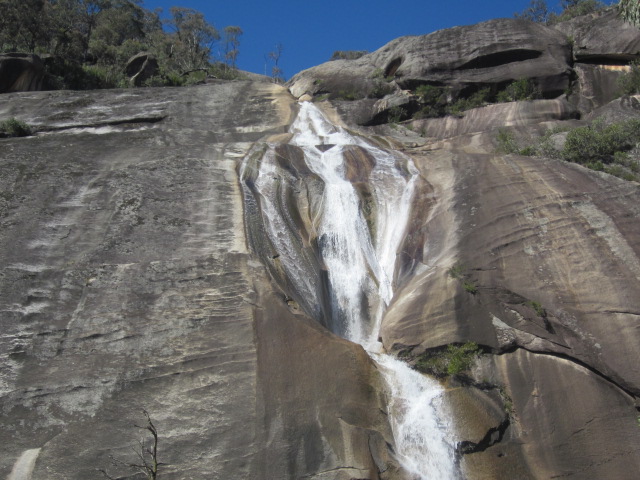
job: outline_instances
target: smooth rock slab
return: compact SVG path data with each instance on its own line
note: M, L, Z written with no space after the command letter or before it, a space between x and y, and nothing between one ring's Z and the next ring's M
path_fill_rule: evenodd
M25 452L40 449L31 478L54 480L102 478L96 469L107 469L113 477L133 474L129 468L111 466L109 454L124 462L133 462L145 407L158 429L161 476L168 479L225 479L293 478L350 467L362 478L378 478L378 470L394 471L386 417L381 411L378 373L362 349L323 331L300 313L290 311L260 262L248 251L236 166L254 144L286 132L296 105L284 88L268 83L229 82L189 88L9 94L3 100L0 113L27 121L40 132L34 137L0 140L0 410L0 478L7 477ZM333 351L335 365L327 369L323 352Z

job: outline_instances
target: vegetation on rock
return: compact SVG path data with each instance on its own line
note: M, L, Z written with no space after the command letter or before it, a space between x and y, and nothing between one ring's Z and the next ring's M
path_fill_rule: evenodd
M158 460L158 432L148 412L143 409L142 412L146 419L145 426L133 425L139 429L148 432L151 436L151 443L143 438L138 443L138 447L133 449L136 455L137 460L133 462L128 462L120 460L113 456L109 456L114 467L126 467L135 471L145 476L147 480L156 480L158 477L158 471L160 464ZM109 480L116 480L104 469L97 469L103 476Z
M0 137L4 136L11 137L22 137L32 135L32 130L30 126L24 122L18 120L14 118L10 118L10 119L0 122Z
M447 273L450 277L461 281L463 287L465 291L474 295L478 292L478 288L476 284L471 280L465 272L465 267L459 264L456 264L448 269Z
M640 27L640 3L636 0L620 0L618 6L620 13L621 17L627 21L632 24Z
M531 0L529 6L523 11L519 13L515 13L513 17L526 19L534 22L552 25L561 22L605 8L606 6L603 2L596 0L561 0L559 5L560 9L558 14L550 8L545 0Z
M627 180L639 181L640 177L640 156L637 151L637 147L640 142L640 119L632 119L606 125L600 118L587 125L574 128L568 131L562 148L555 147L551 137L562 131L550 129L534 143L521 147L511 131L504 129L499 130L497 136L498 151L505 153L514 153L522 155L556 158L583 165L591 169L608 173Z
M354 60L359 58L369 53L367 50L353 50L343 51L339 50L334 52L329 60L331 61L344 59L345 60Z
M617 81L618 85L620 89L620 93L624 95L632 95L640 93L640 62L636 61L630 64L630 70L619 77Z
M473 342L468 342L460 345L449 344L445 349L437 351L428 351L419 356L415 363L415 367L418 371L431 374L437 377L444 377L462 374L470 369L481 352L479 346Z
M160 71L151 84L178 85L189 83L191 71L199 70L219 75L221 70L226 78L238 75L235 65L239 50L240 27L232 26L224 28L224 56L213 60L213 46L221 37L217 29L207 21L202 13L189 8L171 7L167 19L161 20L159 9L153 12L143 8L140 0L66 0L62 1L44 0L3 0L0 21L0 51L36 53L44 58L48 87L56 89L86 89L120 87L129 85L124 70L128 60L140 52L148 52L157 59Z
M510 83L503 88L494 92L488 87L482 88L467 96L462 96L452 101L452 88L426 84L420 85L414 92L421 107L419 111L413 117L417 119L426 118L436 118L448 115L462 117L465 111L483 106L490 103L500 103L538 99L542 97L540 90L531 79L523 78Z

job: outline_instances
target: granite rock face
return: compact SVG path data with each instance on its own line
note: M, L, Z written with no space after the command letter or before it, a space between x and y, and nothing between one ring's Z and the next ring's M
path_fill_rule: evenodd
M387 446L392 444L377 373L362 348L335 337L297 310L292 312L258 260L247 250L241 197L236 173L237 163L255 143L284 132L295 111L295 102L282 87L264 83L234 82L183 89L145 89L78 93L64 92L10 94L3 99L0 115L17 117L41 132L35 137L2 140L0 213L1 363L0 478L33 467L33 474L17 478L78 479L103 478L95 469L106 469L114 478L134 473L130 469L110 466L109 454L124 462L135 462L134 452L145 407L158 429L163 478L255 479L260 478L387 478L377 472L393 472L394 459Z
M406 266L394 301L386 313L381 332L384 345L401 352L437 349L444 345L474 341L491 353L474 375L476 386L471 391L492 392L498 387L511 414L508 428L501 432L500 441L464 455L463 463L470 478L547 478L569 474L582 478L612 477L631 479L640 463L640 455L633 445L638 437L636 421L640 379L633 359L639 358L638 326L640 275L639 185L557 160L495 154L495 126L487 116L489 130L449 137L417 148L408 138L406 153L411 155L431 188L434 201L415 206L422 214L408 234L401 262ZM630 118L635 110L627 102L601 110ZM469 434L469 421L463 413L460 426L465 432L462 438L478 443ZM509 128L537 129L535 122L527 125L511 123ZM461 273L452 276L452 267Z
M495 153L498 128L529 135L552 126L579 126L578 111L592 109L607 122L640 117L637 97L609 101L595 93L583 109L564 97L485 106L456 117L411 121L395 127L359 127L387 109L413 100L400 89L417 83L452 82L462 89L506 81L519 71L548 86L547 94L566 82L573 62L565 38L555 30L514 20L499 20L422 37L407 37L356 60L337 60L295 76L290 85L293 96L280 86L263 82L218 82L196 87L77 92L13 93L3 96L0 118L14 117L33 126L35 136L0 140L0 477L13 480L102 478L97 469L106 469L113 478L135 478L130 468L112 465L109 456L132 463L145 407L158 429L162 478L368 480L411 480L398 461L387 409L388 390L375 363L357 346L330 333L330 300L322 286L326 275L313 225L322 207L323 183L306 165L288 133L301 94L339 93L344 85L355 85L366 93L388 83L394 91L358 101L319 103L327 117L377 146L402 152L394 165L404 172L412 160L417 172L408 221L395 256L394 295L382 316L380 338L384 349L414 363L423 353L442 352L449 345L475 341L482 352L465 375L447 378L445 398L455 414L451 434L465 479L544 479L554 477L635 479L640 468L638 417L640 338L640 190L637 184L557 160ZM258 230L247 228L258 205L248 205L240 179L250 188L253 176L240 166L259 162L265 151L273 151L274 198L297 242L288 242L318 280L317 303L298 294ZM371 218L374 160L363 148L344 148L345 178L356 187L367 222ZM459 42L460 54L449 59L443 50L446 40ZM482 46L475 53L461 36L473 34ZM425 46L439 46L429 58Z
M307 95L341 101L340 109L355 123L362 125L375 125L387 122L390 108L401 106L414 113L416 98L409 94L422 84L449 88L450 101L468 96L481 89L488 88L494 93L516 80L530 79L545 99L553 99L570 92L570 101L582 113L587 113L613 100L618 94L617 78L628 69L628 63L640 57L640 30L620 19L615 9L606 9L593 14L579 17L550 27L520 19L497 19L475 25L450 28L420 36L401 37L390 42L376 51L352 60L334 60L298 73L288 83L291 93L297 98Z
M640 36L637 28L619 17L616 8L610 8L587 15L577 17L568 21L557 24L555 28L573 39L573 55L576 61L604 64L618 64L622 62L637 59L640 54Z
M485 87L500 88L515 80L531 78L545 96L551 98L558 96L569 86L571 50L567 37L561 33L545 26L522 20L508 19L497 19L471 26L456 27L421 36L402 37L392 41L376 51L354 60L335 60L304 71L294 76L288 83L291 93L298 98L305 94L318 96L328 94L331 99L349 97L353 100L381 97L394 91L412 89L423 84L452 87L452 96L466 95ZM375 123L376 108L360 120L360 124ZM349 102L359 104L368 100Z

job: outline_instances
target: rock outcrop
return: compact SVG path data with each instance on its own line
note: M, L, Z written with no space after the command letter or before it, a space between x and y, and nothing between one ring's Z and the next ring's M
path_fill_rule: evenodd
M553 26L559 31L566 35L573 41L573 56L576 61L586 63L593 63L605 65L619 65L638 58L640 54L640 38L637 28L619 17L617 9L609 8L563 22Z
M640 57L640 30L618 18L616 9L608 9L590 15L579 17L550 27L520 19L498 19L470 26L456 27L421 36L401 37L371 53L352 60L334 60L298 73L287 83L291 92L297 99L304 95L343 101L339 109L358 125L373 125L387 122L390 108L401 106L410 113L416 113L416 98L409 94L422 84L447 88L450 102L460 97L464 98L483 88L489 88L494 94L511 82L523 79L531 80L544 98L553 99L565 93L581 113L587 113L613 100L619 93L618 77L627 70L630 62Z
M354 60L334 60L295 75L287 84L295 98L307 94L316 96L328 94L329 98L357 100L349 103L366 103L359 109L369 107L369 113L359 113L358 124L372 124L381 107L373 107L372 101L357 99L381 97L393 91L412 89L423 84L451 87L453 97L464 96L487 86L496 90L515 80L531 78L546 98L558 97L570 84L571 48L567 37L554 29L527 21L511 19L498 19L471 26L457 27L422 36L402 37L392 41L378 50Z
M44 74L44 65L41 59L37 55L21 53L6 53L0 55L0 93L28 91L37 91L42 89Z
M129 59L125 68L125 73L129 78L132 86L141 86L148 80L159 72L159 67L158 62L155 56L149 53L142 52L134 56Z

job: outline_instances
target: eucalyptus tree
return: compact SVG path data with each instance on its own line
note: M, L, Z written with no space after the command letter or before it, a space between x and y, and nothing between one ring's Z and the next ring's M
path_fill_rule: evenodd
M621 17L635 26L640 27L640 2L637 0L619 0L618 7Z

